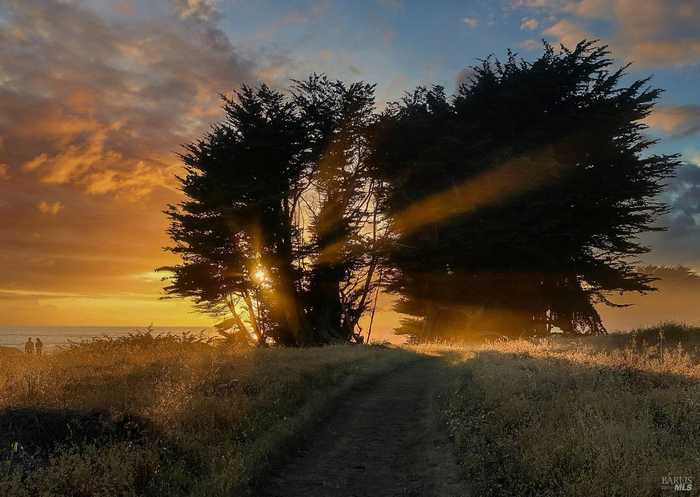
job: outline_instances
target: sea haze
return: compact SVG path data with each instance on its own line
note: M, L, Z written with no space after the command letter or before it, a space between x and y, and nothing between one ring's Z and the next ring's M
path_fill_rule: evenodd
M107 336L118 337L145 330L147 327L129 326L0 326L0 346L23 348L25 343L29 337L35 338L39 336L46 349L54 349L62 345L68 345L70 341L78 342L96 337ZM201 327L152 327L153 335L168 333L178 335L189 332L196 333L203 331L207 333L211 332L211 328Z

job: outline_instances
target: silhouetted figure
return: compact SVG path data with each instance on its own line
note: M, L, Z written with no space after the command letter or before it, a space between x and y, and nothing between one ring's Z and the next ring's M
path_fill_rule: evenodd
M35 343L35 351L37 355L42 355L43 349L43 342L39 339L41 338L37 337Z
M33 354L35 351L35 347L34 342L33 342L31 337L30 336L25 344L25 353L29 354Z

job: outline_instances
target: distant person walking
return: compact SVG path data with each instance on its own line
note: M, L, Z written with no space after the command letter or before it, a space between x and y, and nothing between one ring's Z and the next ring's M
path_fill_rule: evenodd
M33 341L31 337L30 336L25 344L25 353L30 354L34 354L35 350L35 346Z
M41 338L37 337L35 343L35 351L37 355L42 355L43 349L43 342L39 339Z

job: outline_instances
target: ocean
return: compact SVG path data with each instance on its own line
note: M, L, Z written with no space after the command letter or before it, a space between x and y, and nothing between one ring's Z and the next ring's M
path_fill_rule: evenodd
M71 341L78 342L96 337L106 336L119 337L142 330L146 327L104 326L0 326L0 346L13 347L23 349L25 343L29 337L35 338L39 337L44 344L46 350L54 349L67 344ZM161 333L181 334L188 332L197 333L201 331L210 332L212 328L200 327L176 327L152 327L153 333L157 335Z

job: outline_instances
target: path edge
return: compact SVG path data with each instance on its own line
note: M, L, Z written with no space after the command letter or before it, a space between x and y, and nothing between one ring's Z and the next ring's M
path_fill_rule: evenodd
M282 466L294 457L295 453L310 442L310 435L336 412L343 400L353 394L367 391L385 375L394 373L399 370L429 359L425 356L417 354L409 359L392 361L385 366L359 376L349 378L330 391L314 393L310 401L305 404L294 417L274 425L257 443L263 449L261 454L247 462L248 477L235 488L231 495L242 496L255 496L268 476L277 468ZM406 349L407 354L413 352Z

